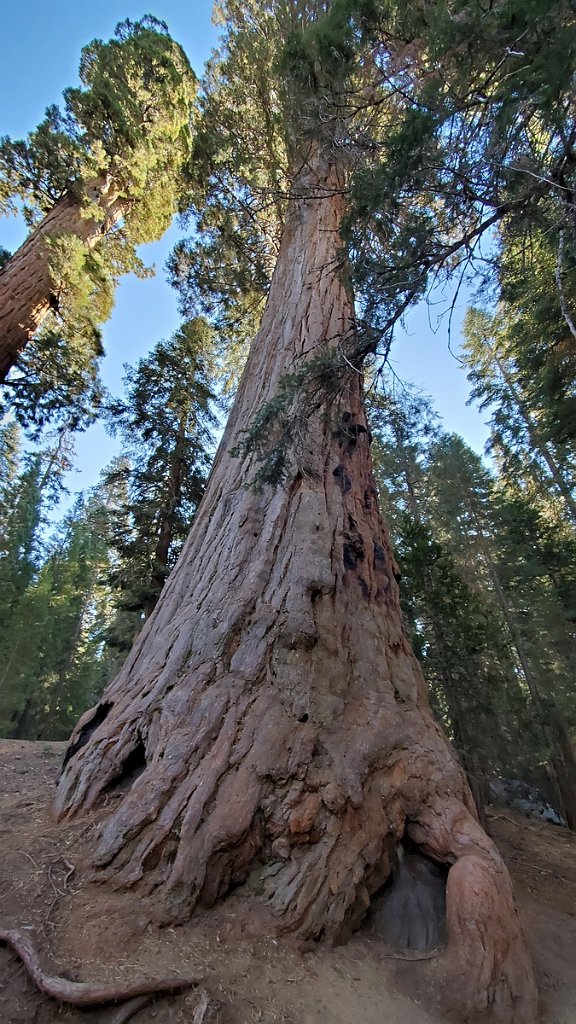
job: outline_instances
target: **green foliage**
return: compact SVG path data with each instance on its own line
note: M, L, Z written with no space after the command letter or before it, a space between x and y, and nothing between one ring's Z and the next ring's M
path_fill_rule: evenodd
M0 146L0 178L7 205L23 202L26 219L32 225L40 221L63 196L75 196L81 216L99 220L105 216L96 199L103 190L114 197L123 217L106 231L90 252L77 237L66 235L50 240L50 266L57 303L45 327L20 358L9 379L5 402L24 425L41 426L50 418L65 421L69 411L76 426L85 426L95 415L103 396L96 365L102 353L100 326L110 317L118 278L129 271L141 276L148 273L136 253L136 245L162 237L178 207L183 187L183 169L190 157L192 104L196 93L195 77L181 48L171 38L164 24L149 16L137 22L124 21L117 28L115 38L107 43L95 40L83 49L80 64L80 87L64 90L64 111L50 106L44 122L24 141L3 140Z
M526 358L530 352L536 358L536 345L528 346L529 341L524 332L529 330L525 315L511 304L501 304L496 314L490 315L478 309L469 309L465 322L465 362L473 388L472 397L480 401L480 407L491 411L491 430L489 448L510 488L531 493L537 501L542 492L555 494L566 516L576 525L576 504L573 494L574 473L576 469L575 448L567 430L570 400L558 388L554 402L542 400L541 383L534 372L534 363L529 369ZM533 291L538 296L538 285L535 281Z
M72 668L71 639L80 642L80 631L78 626L79 602L85 598L83 579L88 565L86 544L75 547L76 569L70 578L69 562L73 554L72 547L65 558L58 544L47 555L44 535L47 512L61 492L61 475L69 467L67 442L62 435L50 449L30 454L23 453L17 427L11 423L2 429L0 436L0 464L2 471L0 490L0 666L0 733L34 737L45 717L52 722L59 701L66 694ZM60 735L64 735L76 711L85 709L76 704Z
M575 648L575 532L556 501L545 492L526 492L491 474L459 437L442 433L428 404L413 394L389 391L375 397L372 413L376 472L402 572L401 599L412 641L430 685L435 709L454 741L465 766L473 774L501 774L541 782L546 763L562 789L569 774L553 723L564 722L568 736L576 720L576 711L572 683ZM567 815L569 809L557 793L558 808Z
M286 127L275 66L284 35L283 17L289 17L288 5L276 4L265 7L258 3L227 0L216 8L222 31L219 49L208 63L200 86L193 156L189 166L187 195L182 207L195 230L193 236L178 243L168 265L170 279L179 292L181 313L187 319L203 315L211 321L220 340L219 357L220 372L230 388L235 385L261 316L279 246L289 187Z
M394 327L407 308L443 279L463 277L471 267L496 283L500 260L492 236L497 227L525 246L536 226L551 237L555 252L562 226L569 222L574 170L572 128L572 70L576 53L576 21L569 1L502 0L488 7L465 2L405 5L393 0L335 0L330 4L276 1L266 6L229 0L218 7L224 35L201 83L199 120L187 208L199 234L178 245L169 268L186 316L205 315L222 331L236 356L223 370L228 379L237 376L247 339L253 334L265 297L293 181L313 145L348 171L345 235L362 319L380 331L386 356ZM574 254L573 233L564 231L563 262L566 291Z
M47 212L62 194L69 191L89 203L90 187L99 178L108 177L116 192L127 199L126 226L130 241L138 243L158 238L168 226L178 203L182 167L191 153L190 116L196 80L184 52L169 36L166 24L148 16L135 23L127 21L118 24L114 39L106 43L96 39L82 50L79 72L81 86L64 90L64 111L55 106L48 108L46 118L25 143L4 139L0 152L6 189L26 203L26 214L31 223Z
M476 456L457 437L447 437L430 451L436 516L447 536L451 535L454 555L470 574L485 580L504 619L511 649L516 659L518 675L529 699L531 729L519 750L527 772L534 774L540 764L550 758L561 789L566 771L563 753L558 747L552 724L561 719L569 730L574 727L576 710L572 688L574 650L574 579L572 553L576 537L573 526L565 520L558 502L543 490L539 495L510 487L507 482L493 479ZM570 805L563 807L563 813L574 816Z
M206 474L211 460L210 451L215 418L212 409L215 401L209 374L213 337L204 321L196 319L183 325L169 341L162 341L125 376L126 398L109 406L110 424L123 438L123 456L110 467L105 478L106 487L115 495L109 501L110 543L116 553L110 576L120 616L112 631L114 643L123 648L139 629L142 618L150 614L186 537L203 492Z
M465 275L470 267L481 274L498 274L498 252L482 249L482 240L497 224L525 249L535 225L542 224L550 235L554 252L562 226L573 218L568 208L574 175L572 74L576 55L576 22L572 5L565 0L550 3L507 0L486 7L462 2L447 4L376 4L364 35L372 38L379 77L375 95L393 117L383 120L371 134L373 156L353 175L346 237L353 256L355 282L367 316L389 332L407 306L439 280ZM574 248L574 236L565 232L565 256L568 267Z
M103 391L98 372L98 362L104 354L99 326L109 317L113 307L115 287L120 270L111 257L112 246L107 238L95 251L88 251L79 238L72 235L62 235L49 241L51 271L59 299L58 310L39 331L33 343L26 347L9 377L0 401L0 412L11 412L28 431L37 436L48 423L61 423L73 430L81 429L90 424L97 416L103 400Z
M87 337L47 328L41 330L33 345L27 348L5 384L0 401L0 412L5 414L9 411L36 440L47 425L65 426L71 430L82 429L94 421L102 405L104 392L98 374L97 361L103 354L100 333L96 332Z
M574 570L576 551L576 532L557 515L550 501L528 501L521 494L511 494L505 490L497 495L500 539L505 556L497 559L499 576L513 612L524 649L533 667L542 703L549 712L554 708L560 709L566 722L576 724L576 703L573 686L574 661L576 654L576 578Z
M7 629L13 611L18 605L37 568L39 556L39 535L42 518L42 493L41 489L42 461L40 454L28 458L21 467L19 446L10 426L3 428L0 440L3 450L3 462L8 471L6 479L2 483L2 494L1 498L2 518L0 526L1 545L0 556L0 629Z
M31 225L69 193L94 217L93 182L105 180L123 202L123 221L90 253L68 236L52 244L51 267L60 306L10 381L19 417L42 424L61 402L76 425L87 421L102 398L93 364L101 347L99 326L110 312L117 277L128 270L143 273L134 245L162 233L177 205L197 231L174 250L169 269L187 324L127 375L127 397L109 410L124 440L125 455L110 469L98 509L78 507L46 554L37 546L43 494L39 464L19 465L13 434L5 433L0 454L7 473L0 509L15 509L0 561L10 622L3 634L5 673L17 681L20 696L3 721L22 735L65 726L107 672L102 637L125 649L154 605L196 511L209 461L213 369L233 387L263 308L291 198L303 167L316 148L345 171L346 244L366 335L336 349L321 345L307 365L282 378L275 393L237 440L235 456L252 462L249 484L256 489L285 483L295 464L305 474L315 428L347 435L339 397L381 335L388 346L395 323L435 282L462 277L474 262L492 289L468 319L469 361L477 396L492 410L496 476L458 439L441 434L432 411L416 399L377 394L373 410L376 462L402 564L404 609L439 712L470 771L533 772L549 756L557 757L546 718L575 723L572 677L576 599L572 513L574 422L575 180L573 79L576 29L570 0L511 0L401 4L394 0L336 0L332 3L226 0L219 6L223 35L201 84L190 144L192 76L180 49L154 19L122 25L109 45L97 41L83 51L80 88L66 91L63 112L53 108L27 143L3 143L2 208L23 201ZM113 619L102 576L112 581L116 593ZM57 371L65 357L69 376Z
M467 580L448 546L434 539L431 528L406 516L400 536L397 551L402 570L403 606L415 640L415 648L421 660L437 714L445 723L466 769L471 773L515 775L526 766L521 762L524 749L519 748L520 726L527 724L526 701L517 684L514 665L503 623L489 593L482 593Z
M199 92L199 110L186 211L197 233L177 245L169 264L170 278L179 292L183 316L206 316L224 340L225 350L220 353L221 373L231 386L237 380L249 342L256 331L266 297L293 188L314 147L320 145L337 163L348 162L350 96L370 77L368 57L354 52L357 34L345 9L318 3L287 3L282 0L263 6L255 1L227 0L217 8L223 31L218 50L207 66ZM354 133L364 131L364 117L354 121Z
M331 425L332 430L346 433L346 413L340 415L341 400L346 391L354 367L343 351L326 344L303 366L281 378L273 398L263 404L255 415L249 427L241 431L238 442L230 451L232 457L253 460L257 468L250 476L249 488L260 494L264 488L282 486L297 465L303 474L310 473L306 453L315 442L316 427L315 418L320 417Z
M99 587L99 578L107 561L106 540L101 509L97 498L85 504L81 499L66 518L23 595L16 615L12 616L9 633L0 633L0 642L5 656L2 695L0 703L0 732L19 738L65 739L79 716L95 702L107 679L107 662L103 654L103 637L106 618L106 604Z
M574 321L576 306L576 261L563 226L548 218L533 229L528 243L505 234L502 241L499 301L490 335L493 345L509 363L525 404L538 424L541 436L561 453L572 456L576 439L576 325Z
M373 396L371 421L375 470L402 574L400 586L402 605L415 652L421 661L431 692L435 710L454 742L465 767L473 775L516 774L524 768L519 740L521 727L529 723L526 697L520 689L508 632L489 580L480 573L477 559L468 563L469 539L458 535L459 512L446 521L438 514L438 504L459 480L444 473L439 484L437 450L445 441L430 405L420 396L405 390L395 394L391 388Z

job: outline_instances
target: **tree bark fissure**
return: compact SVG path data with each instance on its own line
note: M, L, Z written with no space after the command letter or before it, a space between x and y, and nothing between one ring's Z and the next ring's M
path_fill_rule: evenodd
M79 722L57 795L57 813L63 817L97 806L103 792L117 784L138 743L145 748L145 765L103 819L94 861L120 885L135 885L161 903L170 919L186 919L197 904L210 905L238 884L269 907L276 928L333 940L361 922L371 896L390 872L395 847L406 832L430 855L450 865L448 909L455 1003L504 1022L536 1020L534 983L513 905L509 878L495 849L478 824L463 773L429 709L424 681L403 633L394 559L378 509L358 373L351 371L341 400L353 424L363 428L344 440L326 416L312 415L304 466L293 465L287 486L259 494L242 486L255 473L249 457L232 462L228 452L263 402L274 396L281 378L314 356L320 345L336 344L354 328L351 293L334 269L340 263L341 178L336 168L315 155L296 183L268 301L191 535L122 671L103 696L99 725L91 729L94 709ZM495 939L485 937L496 909L501 927Z
M49 266L49 254L46 248L46 239L69 234L80 239L88 249L93 248L101 237L121 219L126 210L126 201L119 198L107 182L99 179L88 191L88 197L100 207L102 219L82 215L82 204L72 193L65 194L52 208L41 223L31 234L0 271L0 383L4 381L25 346L43 323L51 309L57 307L58 299Z

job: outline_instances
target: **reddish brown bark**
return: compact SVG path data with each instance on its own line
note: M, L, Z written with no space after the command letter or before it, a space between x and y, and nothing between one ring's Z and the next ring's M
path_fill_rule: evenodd
M551 754L550 758L556 779L561 799L560 807L568 826L572 831L576 831L576 756L572 739L569 731L557 710L549 716L549 722L547 728L551 741L550 746Z
M99 205L103 216L97 220L82 215L82 204L70 192L57 202L42 221L0 271L0 382L3 382L26 344L39 328L52 308L57 308L58 301L49 267L49 254L44 241L62 235L73 235L82 240L87 248L91 248L123 215L125 205L104 180L98 180L88 192L88 198Z
M514 908L508 875L493 845L476 821L470 792L453 753L430 713L425 684L403 633L394 560L378 509L358 374L351 370L344 398L351 429L345 438L325 416L313 416L307 449L285 487L256 494L242 486L254 468L230 459L229 450L262 403L273 396L282 376L306 362L324 343L337 344L353 327L352 299L335 267L340 252L341 181L335 169L318 163L301 172L287 222L267 305L194 527L179 561L120 675L75 729L56 803L62 818L96 806L104 791L131 776L131 785L104 820L93 860L121 886L134 886L162 905L170 919L186 919L197 904L210 905L238 883L248 882L246 891L267 905L277 928L308 937L334 939L360 923L373 895L390 872L396 846L406 833L428 855L450 866L447 903L452 1000L466 1020L487 1019L528 1024L537 1018L534 982Z

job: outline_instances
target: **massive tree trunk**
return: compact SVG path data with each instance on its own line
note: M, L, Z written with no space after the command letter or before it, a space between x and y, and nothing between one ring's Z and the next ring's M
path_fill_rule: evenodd
M4 381L26 344L39 328L50 311L58 306L58 299L49 267L50 256L45 243L46 239L64 235L72 235L82 240L87 248L92 248L111 227L120 220L125 210L125 202L119 199L107 182L100 179L88 190L88 198L100 207L103 215L97 219L83 215L83 206L71 192L57 202L42 221L0 271L0 384Z
M513 903L509 878L495 848L478 824L463 773L429 709L425 684L403 633L394 560L378 509L358 373L351 369L342 399L347 431L335 430L329 416L313 415L306 451L284 487L258 494L243 487L254 471L249 459L233 460L228 452L263 403L274 395L282 376L306 363L323 345L337 345L354 330L351 296L337 269L340 262L341 180L336 170L315 157L299 175L266 308L194 527L177 565L119 676L74 731L57 797L57 813L64 818L97 806L101 796L122 781L122 797L104 817L93 860L119 886L131 887L161 905L171 920L186 920L197 904L209 905L249 878L247 892L266 903L275 927L307 937L335 939L360 923L373 895L389 875L398 843L407 835L426 854L450 866L447 889L452 995L463 1016L526 1024L537 1019L534 982Z

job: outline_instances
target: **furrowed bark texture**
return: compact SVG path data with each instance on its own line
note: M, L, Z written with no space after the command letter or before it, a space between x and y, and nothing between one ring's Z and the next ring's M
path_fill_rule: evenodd
M406 833L431 857L451 865L448 890L452 1001L461 1008L462 1020L489 1019L526 1024L537 1019L534 983L514 908L508 875L496 851L474 818L472 799L454 755L430 713L424 682L403 633L393 557L377 504L358 374L351 372L343 407L349 415L347 438L316 415L312 421L305 467L295 468L288 486L258 495L242 487L251 470L228 455L240 429L248 427L261 403L272 397L282 376L310 358L322 343L340 341L354 325L351 298L336 269L342 208L338 173L318 160L299 176L266 309L194 528L177 566L120 675L75 729L57 797L57 813L64 817L93 807L120 782L122 796L103 822L94 860L118 886L133 886L161 902L173 919L186 919L197 904L210 905L238 883L267 904L279 927L307 937L335 939L361 922L373 894L388 877L397 844Z
M103 219L97 220L82 215L82 206L76 197L68 193L56 203L43 220L0 271L0 383L4 381L26 344L39 328L52 308L57 308L58 300L49 268L50 255L45 244L47 238L62 235L73 235L82 240L87 248L91 248L123 215L124 205L104 181L98 180L89 191L89 198L100 206Z

